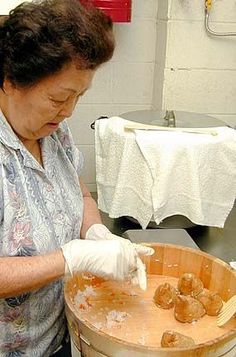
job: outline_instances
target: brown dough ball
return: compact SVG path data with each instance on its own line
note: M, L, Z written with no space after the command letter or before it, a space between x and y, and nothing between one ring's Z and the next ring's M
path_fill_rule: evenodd
M190 347L194 345L196 345L195 344L194 340L190 337L184 335L172 330L168 330L163 333L161 341L161 347Z
M169 309L173 307L175 302L177 291L175 288L168 283L166 283L158 286L155 292L154 297L154 302L160 307L165 309Z
M206 311L206 314L212 316L217 316L221 310L223 306L223 302L219 294L211 292L207 290L205 290L199 294L196 298L197 300L201 302L204 307Z
M189 296L183 296L179 295L176 299L174 311L174 315L176 319L177 320L181 322L188 322L190 323L197 320L205 314L205 310L201 302Z
M178 289L181 294L185 295L189 295L193 297L194 297L200 293L203 289L204 287L202 281L192 273L185 273L179 278L178 285Z

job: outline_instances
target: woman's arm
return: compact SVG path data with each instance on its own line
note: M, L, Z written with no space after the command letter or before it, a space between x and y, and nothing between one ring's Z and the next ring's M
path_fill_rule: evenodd
M82 179L80 179L80 184L84 200L84 209L83 220L81 230L81 238L85 238L85 235L87 231L90 226L97 223L101 224L102 222L100 214L97 205L95 201L92 197L88 189L84 183Z
M45 255L29 257L0 257L0 298L3 298L15 296L31 291L35 290L52 282L64 276L65 268L65 261L61 249L59 249ZM84 201L84 210L83 221L81 229L81 238L85 238L85 234L90 226L96 223L102 223L99 211L96 203L83 181L80 178L80 183Z
M5 298L19 295L31 291L35 290L52 282L64 276L65 268L65 262L62 251L63 250L59 249L45 255L29 257L0 257L0 298Z

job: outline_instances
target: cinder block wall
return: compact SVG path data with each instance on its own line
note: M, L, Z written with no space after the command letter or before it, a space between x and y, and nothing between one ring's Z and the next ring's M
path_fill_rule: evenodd
M91 191L96 191L94 145L94 132L90 128L90 123L102 115L111 116L134 110L149 109L171 109L204 113L224 120L231 125L236 125L236 37L218 38L207 35L204 28L204 0L133 0L133 7L132 22L128 24L114 24L117 43L117 47L112 61L98 71L91 89L78 105L70 122L71 127L76 143L85 156L85 168L83 174L83 178ZM236 31L236 0L213 0L213 7L211 17L211 27L217 31Z
M152 97L153 93L156 40L156 28L158 4L158 0L133 0L132 19L131 23L114 24L115 35L117 44L114 56L111 62L104 65L97 73L92 87L81 100L69 122L76 143L85 156L85 165L83 174L83 178L92 193L96 191L95 174L94 137L94 131L90 129L90 123L100 116L105 115L110 116L117 115L134 110L145 109L150 109L153 104Z
M209 114L224 120L229 124L236 126L236 37L214 37L207 34L204 27L204 0L169 0L168 7L166 0L159 0L158 26L161 30L158 35L157 48L157 64L160 63L160 55L165 51L165 58L160 67L156 71L163 80L163 90L160 99L159 86L159 78L156 76L157 81L154 87L154 99L153 103L156 108L171 108L178 110L190 111ZM236 32L236 0L212 0L213 5L210 17L210 25L213 30L220 32ZM159 39L161 35L162 43ZM166 37L166 42L162 39Z

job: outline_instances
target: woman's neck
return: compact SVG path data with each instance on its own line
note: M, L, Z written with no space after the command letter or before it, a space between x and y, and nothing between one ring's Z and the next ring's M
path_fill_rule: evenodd
M38 140L30 140L22 138L18 136L22 143L35 159L43 166L42 156L41 149L40 141Z

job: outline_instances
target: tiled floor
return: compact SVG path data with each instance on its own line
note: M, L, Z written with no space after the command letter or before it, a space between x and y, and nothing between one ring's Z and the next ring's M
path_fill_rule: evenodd
M236 204L235 204L225 223L224 229L210 227L196 226L191 227L186 229L187 232L192 238L199 247L202 250L223 260L227 262L236 261ZM123 217L116 219L112 219L105 213L101 212L102 218L104 223L113 233L118 235L122 235L125 231L133 229L141 229L141 227L137 224L125 217ZM96 198L96 194L92 196Z

